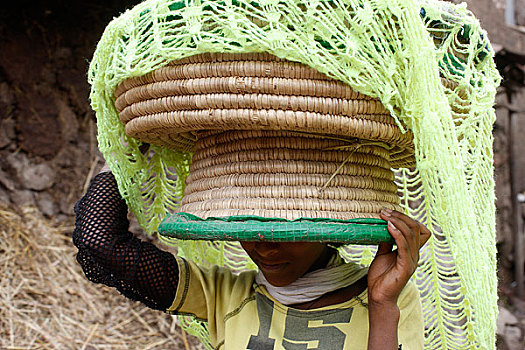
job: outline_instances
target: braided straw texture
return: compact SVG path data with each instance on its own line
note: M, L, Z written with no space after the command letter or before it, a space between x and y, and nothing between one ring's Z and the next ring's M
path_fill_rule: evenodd
M378 214L382 208L401 210L389 157L389 151L376 144L366 145L357 144L351 149L352 143L341 140L327 140L318 135L312 136L276 131L226 131L214 134L206 131L207 136L199 135L186 183L187 184L179 210L202 218L238 215L253 215L270 218L280 218L291 220L302 218L325 218L346 220L356 218L379 218ZM325 178L325 184L318 185L318 177ZM351 179L345 186L340 177ZM291 231L289 240L298 240ZM246 176L251 177L252 183L246 184ZM333 186L332 180L338 182L339 186Z
M205 130L286 130L331 136L354 137L365 140L385 142L396 156L392 161L392 167L413 165L413 148L411 132L401 132L394 119L379 101L353 91L348 85L328 77L305 65L280 59L270 54L219 54L194 55L190 58L172 62L168 65L143 76L127 79L117 86L115 105L128 135L148 143L178 151L192 152L196 139L195 132Z
M433 231L434 237L422 251L421 264L414 278L420 289L426 324L426 349L493 349L495 345L495 323L497 312L497 294L492 136L491 132L495 117L492 106L499 79L493 60L493 50L478 22L465 7L432 0L343 0L326 1L312 0L210 1L206 0L178 2L163 0L148 0L123 14L108 25L92 60L89 73L92 106L98 116L99 146L117 179L121 193L147 232L154 232L165 214L176 210L182 197L191 156L189 152L173 151L159 146L139 147L143 143L127 135L115 104L115 88L126 79L142 76L167 66L172 61L206 52L266 52L287 60L305 64L325 75L343 82L359 93L378 99L394 118L401 129L405 126L412 132L417 166L413 169L397 169L395 181L402 195L401 203L406 213L419 220ZM181 254L203 264L221 264L237 270L254 266L243 255L238 246L219 242L190 242L177 242ZM347 258L366 264L373 258L373 248L350 247L345 250ZM193 323L189 327L202 338L208 347L206 325Z

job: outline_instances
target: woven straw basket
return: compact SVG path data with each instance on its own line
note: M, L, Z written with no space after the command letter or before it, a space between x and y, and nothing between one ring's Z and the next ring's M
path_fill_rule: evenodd
M400 209L392 168L410 166L414 163L411 132L402 133L388 112L379 101L358 93L345 84L330 78L304 65L280 59L265 53L246 54L200 54L174 62L149 74L124 81L115 89L116 107L127 134L142 141L194 154L180 211L203 218L239 215L254 215L267 218L297 219L302 217L335 219L378 218L381 208Z

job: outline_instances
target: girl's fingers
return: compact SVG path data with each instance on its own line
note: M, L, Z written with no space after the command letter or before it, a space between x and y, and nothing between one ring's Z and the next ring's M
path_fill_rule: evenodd
M431 236L431 232L426 226L404 214L396 211L392 211L392 215L398 217L406 223L414 232L419 233L416 235L417 241L417 246L420 248L428 241Z
M431 236L431 232L430 231L425 225L421 224L419 224L420 226L420 233L421 231L420 238L420 248L429 240Z
M394 211L389 212L384 210L381 215L385 216L387 221L392 224L394 228L398 230L405 238L407 242L408 246L408 250L411 257L417 261L419 256L419 227L417 224L416 226L412 225L413 220L409 218L405 215ZM406 219L407 217L411 222L407 222Z
M419 261L419 249L431 238L431 231L424 225L402 213L391 210L384 210L381 214L382 218L393 223L396 228L404 235L408 242L410 249L410 255L413 262L417 265Z
M417 221L412 219L404 214L396 212L396 214L400 215L402 219L416 234L416 241L418 249L418 250L428 241L431 236L431 233L429 229L424 225Z
M395 240L397 247L397 254L396 265L398 269L399 276L403 279L409 280L412 275L415 271L418 265L419 255L414 256L409 245L409 239L397 228L394 225L390 220L388 223L388 229L391 234Z
M387 228L390 233L394 239L396 244L399 259L403 260L410 259L407 261L412 261L412 255L410 251L410 247L407 239L399 229L395 227L391 221L388 221Z
M397 218L403 221L409 228L412 232L413 233L416 244L416 249L418 249L419 251L420 246L420 242L421 224L417 221L411 218L405 214L396 211L392 211L392 216Z

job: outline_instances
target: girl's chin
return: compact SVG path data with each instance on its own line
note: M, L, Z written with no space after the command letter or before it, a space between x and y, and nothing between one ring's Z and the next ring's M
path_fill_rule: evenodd
M291 278L281 278L270 273L265 273L263 270L263 273L265 277L269 284L275 287L284 287L292 283L297 279Z
M269 281L268 282L274 287L285 287L290 284L291 284L290 282L274 281L273 282Z

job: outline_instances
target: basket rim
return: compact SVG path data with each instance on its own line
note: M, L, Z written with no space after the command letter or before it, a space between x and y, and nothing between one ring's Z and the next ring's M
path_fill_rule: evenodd
M280 218L270 218L251 215L237 215L225 217L209 217L204 219L192 214L181 212L170 214L164 218L160 224L158 230L159 235L164 239L238 241L279 242L316 242L373 245L381 243L394 243L392 236L388 233L386 220L371 218L361 218L344 220L320 218L302 218L291 220Z

